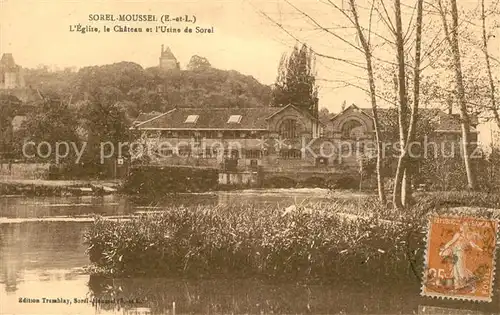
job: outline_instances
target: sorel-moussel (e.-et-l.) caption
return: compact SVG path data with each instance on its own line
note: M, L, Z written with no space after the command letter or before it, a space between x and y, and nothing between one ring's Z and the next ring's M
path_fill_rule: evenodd
M196 15L186 14L157 14L142 14L138 13L130 14L91 13L86 17L86 21L82 23L77 23L69 25L69 32L85 34L88 33L158 33L181 34L213 34L215 30L214 26L198 24L198 20Z

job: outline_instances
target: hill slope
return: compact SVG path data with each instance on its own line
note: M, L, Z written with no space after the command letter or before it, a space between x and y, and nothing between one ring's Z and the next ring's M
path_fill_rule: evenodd
M233 70L229 71L211 68L192 70L178 70L164 71L157 68L151 68L143 69L140 65L130 62L121 62L108 65L85 67L76 72L60 71L52 72L42 69L25 69L26 82L33 88L40 89L45 95L68 97L74 102L104 91L111 99L123 102L129 111L134 113L154 111L163 111L174 106L183 107L246 107L269 106L271 91L270 87L262 84L251 76L247 76Z

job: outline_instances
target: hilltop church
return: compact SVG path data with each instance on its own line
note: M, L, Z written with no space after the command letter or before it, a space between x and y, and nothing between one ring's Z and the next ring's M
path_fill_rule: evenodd
M13 89L24 88L25 85L24 78L21 67L15 63L12 53L4 53L0 61L0 90Z
M161 45L161 53L159 59L159 68L163 70L178 70L180 69L180 65L176 58L168 46L165 49L164 45Z

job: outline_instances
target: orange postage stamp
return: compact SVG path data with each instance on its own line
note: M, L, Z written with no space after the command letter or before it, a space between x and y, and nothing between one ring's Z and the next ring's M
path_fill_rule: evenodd
M491 302L493 284L495 272L495 256L497 237L498 222L494 220L466 217L444 216L433 216L429 221L423 280L421 294L424 296L466 300Z

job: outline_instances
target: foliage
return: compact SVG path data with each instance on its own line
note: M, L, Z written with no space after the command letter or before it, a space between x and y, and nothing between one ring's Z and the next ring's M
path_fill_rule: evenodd
M317 104L317 87L315 83L315 60L311 49L304 45L300 48L296 45L289 56L283 55L280 61L278 72L278 76L273 90L272 99L273 106L284 106L292 104L309 112L316 116L318 111Z
M20 152L25 141L32 141L37 144L44 142L49 144L51 149L46 148L40 155L48 155L53 158L53 150L58 142L72 143L78 143L79 139L77 132L77 123L73 109L69 108L68 104L59 99L52 99L46 98L38 102L28 114L25 120L18 131L14 134L15 140L16 150L21 157ZM72 161L74 152L69 150L67 157L63 158L65 162ZM33 155L33 152L27 152L28 154Z
M85 67L79 70L76 79L76 88L81 93L91 93L98 88L114 88L119 90L122 94L126 94L130 90L139 86L145 86L146 84L143 68L138 64L131 62L121 62L117 63L100 66Z
M117 97L125 106L126 112L135 117L141 112L164 111L176 106L181 107L251 107L266 106L270 103L271 88L260 83L254 78L231 70L227 71L208 67L209 62L201 57L196 58L196 69L180 71L163 71L157 67L144 69L138 64L131 62L122 62L99 66L83 67L78 72L66 71L50 71L46 68L27 70L25 75L27 83L33 88L40 89L44 94L61 96L76 103L95 96L94 92L100 89L114 89Z
M37 89L41 91L46 95L52 97L60 96L65 98L71 96L74 92L74 83L77 77L77 73L74 69L68 68L61 70L51 70L46 66L41 66L34 69L23 69L23 74L26 86L33 89Z
M196 55L193 55L190 60L187 66L187 70L197 70L209 68L211 67L211 65L207 58Z
M153 167L141 166L136 168L132 168L130 173L124 185L124 191L127 193L155 197L161 197L167 193L178 192L204 191L216 188L218 183L218 174L217 170L211 169L201 169L186 167Z
M461 154L450 154L451 151L442 146L441 153L430 152L426 158L419 161L419 171L415 182L426 184L427 188L432 190L449 191L459 191L467 189L467 178L462 156ZM474 155L471 157L472 167L478 178L477 184L480 191L489 192L496 192L500 186L500 181L497 175L497 171L499 168L500 162L498 150L494 150L488 155L482 152L480 148L477 148ZM455 151L459 151L460 142L454 142Z
M127 109L121 101L123 96L119 90L115 88L103 87L93 91L88 100L79 102L76 107L79 125L84 132L85 136L82 140L86 142L85 151L81 163L83 163L85 169L93 175L103 176L110 175L111 171L110 167L101 161L101 149L107 146L108 148L112 146L114 152L113 157L123 157L129 154L125 151L119 153L120 143L127 143L129 139L128 133L128 129L131 123L131 119L127 114Z
M9 155L6 153L12 151L13 141L13 132L11 123L13 118L16 114L16 110L21 104L20 100L14 96L1 94L0 97L0 159L3 157Z

